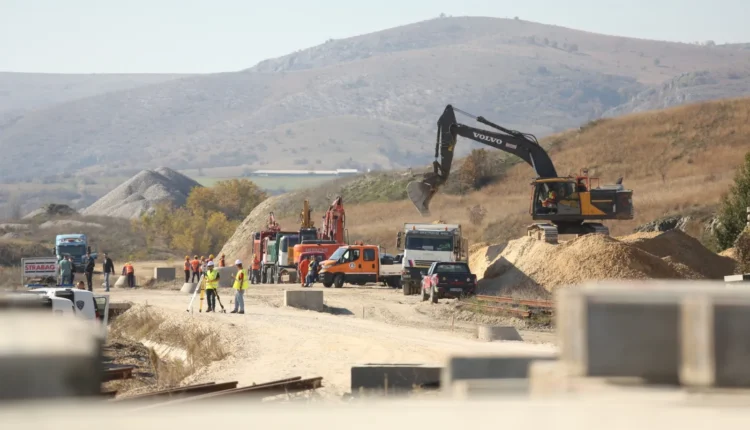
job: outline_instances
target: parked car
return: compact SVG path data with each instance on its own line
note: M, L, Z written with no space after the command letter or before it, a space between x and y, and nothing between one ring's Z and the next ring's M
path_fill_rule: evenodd
M425 301L429 299L432 303L437 303L440 298L460 298L475 294L477 279L476 275L472 274L468 264L465 262L434 262L423 276L422 283L422 300Z

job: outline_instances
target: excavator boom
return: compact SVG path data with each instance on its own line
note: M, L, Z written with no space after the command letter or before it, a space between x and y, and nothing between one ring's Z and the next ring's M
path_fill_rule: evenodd
M539 178L553 178L558 176L551 159L533 135L507 129L491 122L480 116L478 117L448 105L437 122L438 128L433 171L425 174L423 180L410 182L407 186L407 194L420 213L424 216L429 215L429 203L438 190L448 179L452 165L457 136L461 136L517 156L532 166ZM461 124L456 121L455 111L473 118L477 121L493 128L498 131L489 131Z

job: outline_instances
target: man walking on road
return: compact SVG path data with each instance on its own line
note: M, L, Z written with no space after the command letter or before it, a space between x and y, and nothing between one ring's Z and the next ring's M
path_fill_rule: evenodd
M237 273L233 287L235 290L234 310L229 313L233 313L244 314L244 294L249 284L247 271L243 268L241 260L236 260L235 265L237 268Z
M92 257L90 252L87 252L86 257L86 265L84 270L88 291L93 291L93 274L95 266L95 259Z
M200 272L199 274L200 267L200 260L198 260L198 256L196 254L191 262L192 276L191 282L195 283L196 282L201 279L200 278Z
M219 272L214 269L214 264L212 260L207 263L207 269L205 273L206 281L206 285L205 289L207 298L207 304L208 308L206 312L215 312L216 298L216 290L218 286L219 278Z
M115 273L113 261L109 257L107 253L104 253L103 267L104 281L105 291L108 292L110 291L110 277Z

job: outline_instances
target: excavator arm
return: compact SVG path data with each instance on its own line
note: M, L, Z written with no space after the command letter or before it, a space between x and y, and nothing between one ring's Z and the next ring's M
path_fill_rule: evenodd
M411 182L407 185L407 194L419 211L424 216L429 215L429 203L438 190L448 179L452 165L455 147L458 135L517 156L533 167L537 176L541 178L549 178L558 177L552 160L533 135L507 129L491 122L480 116L476 117L448 104L439 119L433 171L425 174L423 180ZM455 111L473 118L478 122L489 126L499 131L489 131L461 124L456 121Z

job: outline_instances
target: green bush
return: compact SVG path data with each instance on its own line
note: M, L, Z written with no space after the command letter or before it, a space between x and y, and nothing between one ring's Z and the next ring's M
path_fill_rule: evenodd
M718 225L713 231L719 246L723 250L732 247L740 234L745 228L747 221L747 214L746 209L750 204L750 153L745 154L745 162L738 170L735 177L734 182L729 191L722 199L721 205L718 214Z

